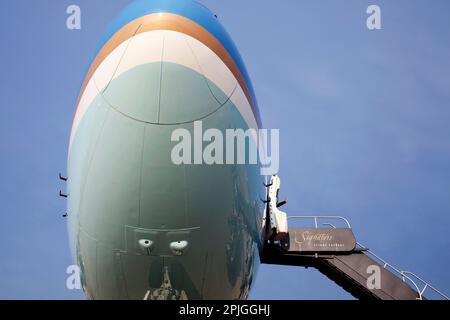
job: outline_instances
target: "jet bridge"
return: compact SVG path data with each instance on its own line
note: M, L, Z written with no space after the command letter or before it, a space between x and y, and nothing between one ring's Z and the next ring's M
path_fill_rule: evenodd
M289 217L278 209L288 201L278 202L279 189L281 184L278 176L273 176L269 185L267 184L268 192L264 222L265 226L265 245L261 257L261 263L268 264L315 268L358 299L373 300L422 300L434 298L449 300L449 297L413 273L399 270L356 241L354 233L348 220L342 217L326 216L301 216Z

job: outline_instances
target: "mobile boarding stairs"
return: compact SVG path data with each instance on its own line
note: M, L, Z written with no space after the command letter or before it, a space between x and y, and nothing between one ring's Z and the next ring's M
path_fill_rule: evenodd
M265 202L266 204L264 224L265 236L266 241L261 258L263 264L309 267L315 268L358 299L393 300L411 300L440 299L449 300L449 297L413 273L399 270L357 242L349 222L343 217L296 216L288 218L286 214L278 209L288 201L277 202L281 184L279 176L272 176L268 189L268 196ZM314 227L306 228L292 228L288 227L288 221L294 223L314 222ZM344 227L336 227L337 222Z

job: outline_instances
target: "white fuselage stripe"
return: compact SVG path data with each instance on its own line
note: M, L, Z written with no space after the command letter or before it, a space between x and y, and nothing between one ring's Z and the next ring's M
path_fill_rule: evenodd
M166 30L158 30L141 33L124 42L111 52L98 68L89 82L80 100L74 120L70 140L69 150L75 136L80 123L87 110L99 93L104 91L112 81L128 71L138 66L150 63L161 62L169 62L178 64L194 70L216 85L234 104L238 109L249 128L258 129L257 121L246 95L233 74L218 56L210 49L199 41L183 33Z

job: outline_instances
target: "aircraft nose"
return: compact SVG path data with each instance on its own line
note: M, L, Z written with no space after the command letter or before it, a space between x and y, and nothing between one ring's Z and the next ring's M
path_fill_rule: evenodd
M138 34L117 48L108 60L96 74L95 78L98 88L109 105L130 118L147 123L166 125L187 123L199 120L213 113L226 103L236 87L236 80L220 59L205 45L199 41L182 33L171 31L159 30Z

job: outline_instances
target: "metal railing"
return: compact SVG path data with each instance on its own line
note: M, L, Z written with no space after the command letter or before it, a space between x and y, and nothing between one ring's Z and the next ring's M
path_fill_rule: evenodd
M319 221L322 220L329 220L327 221L333 220L337 220L342 221L346 224L349 229L351 229L351 226L349 222L346 218L339 216L291 216L287 218L289 219L287 220L313 220L315 225L315 229L319 228ZM333 225L328 223L326 224L322 224L325 225Z
M449 296L448 296L434 287L432 285L413 273L408 271L402 271L392 265L361 244L356 241L356 246L358 246L366 252L382 265L384 269L388 270L395 274L401 278L403 282L409 281L411 283L409 285L417 291L418 297L419 300L423 300L426 291L432 291L437 294L442 298L446 300L450 300ZM345 223L348 229L352 229L350 224L348 220L341 216L292 216L288 217L288 220L313 220L315 228L318 229L319 227L319 222L324 220L333 221L333 220L340 221ZM326 223L321 224L332 228L336 228L332 223L328 222ZM266 216L263 221L266 221ZM424 286L421 288L418 286ZM270 209L269 205L267 208ZM270 187L270 185L266 187ZM278 192L277 197L278 199Z
M436 288L432 286L432 285L425 281L415 274L411 272L405 271L403 271L403 274L408 275L414 278L418 281L424 286L420 292L420 296L423 296L426 290L429 289L437 294L443 298L447 300L450 300L450 297L449 297L445 294Z
M408 271L404 271L400 270L380 257L370 250L365 251L377 260L382 263L383 268L389 270L395 274L401 277L404 282L410 282L410 286L411 286L417 291L418 295L418 300L424 300L424 295L427 289L431 289L428 291L432 291L437 294L442 298L446 300L450 300L448 296L437 289L429 283L424 280L413 273ZM363 248L367 248L361 244L357 242L357 245ZM420 289L419 284L423 285L423 289Z
M418 300L423 300L426 290L431 291L438 295L442 298L446 300L450 300L448 296L433 286L429 283L413 273L408 271L402 271L397 268L389 263L385 260L380 257L363 245L357 241L357 246L365 250L365 252L380 262L384 269L389 270L393 273L398 275L405 282L409 282L411 287L417 291L418 296ZM319 221L324 220L335 220L342 221L346 224L349 229L351 229L351 226L349 222L346 218L339 216L292 216L287 219L290 220L313 220L316 229L320 228L319 227ZM336 228L336 226L329 222L327 223L323 223L322 225L331 227L332 228ZM424 287L420 289L419 285Z

